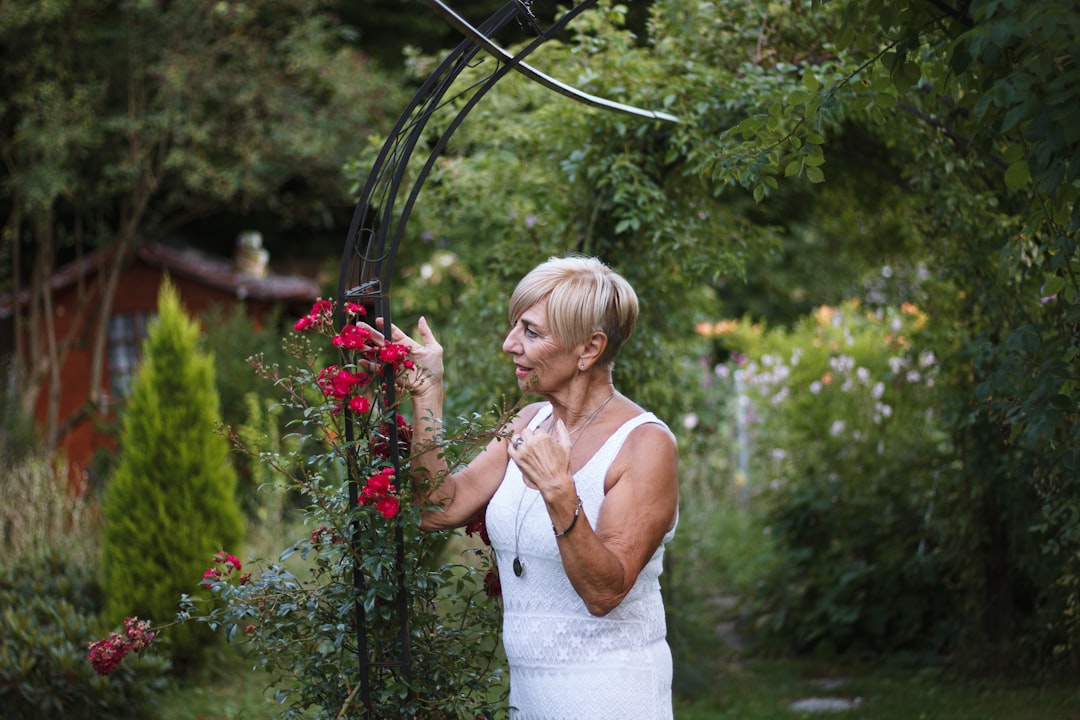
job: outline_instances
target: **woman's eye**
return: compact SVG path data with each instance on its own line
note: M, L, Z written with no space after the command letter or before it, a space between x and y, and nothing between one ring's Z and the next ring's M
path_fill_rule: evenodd
M529 328L525 328L525 335L530 338L534 339L540 337L536 332Z

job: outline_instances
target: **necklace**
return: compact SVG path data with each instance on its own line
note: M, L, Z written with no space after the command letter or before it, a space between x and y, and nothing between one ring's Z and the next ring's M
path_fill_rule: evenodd
M521 531L525 519L540 496L538 490L522 515L521 506L525 496L525 488L523 488L515 517L515 554L512 565L515 576L521 577L524 571L524 567L520 558L519 549ZM616 392L613 388L611 393L587 418L576 432L576 436L571 442L569 451L571 455L578 441L583 437L585 429L600 413L604 408L615 396Z

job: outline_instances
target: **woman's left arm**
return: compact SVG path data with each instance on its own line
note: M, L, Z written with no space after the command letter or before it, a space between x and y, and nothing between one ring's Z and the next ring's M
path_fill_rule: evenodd
M564 530L574 523L573 528L557 539L568 578L592 615L601 616L608 614L623 600L675 521L678 501L678 453L676 440L669 430L657 424L645 424L634 430L619 453L609 472L606 482L606 494L594 529L582 511L574 521L578 498L562 491L544 499L557 532Z

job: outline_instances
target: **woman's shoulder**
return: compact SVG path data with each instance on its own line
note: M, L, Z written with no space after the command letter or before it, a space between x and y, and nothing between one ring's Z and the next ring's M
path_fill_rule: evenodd
M626 445L644 454L654 452L658 443L666 446L677 447L677 439L665 421L653 413L632 402L632 407L621 426L627 429L627 440Z
M549 412L550 404L546 401L538 401L523 406L515 415L510 425L516 430L528 426L540 412Z
M667 434L674 438L666 422L654 413L643 407L630 398L624 396L626 402L618 419L620 425L630 424L634 427L631 432L636 432L644 428L648 432L657 432Z

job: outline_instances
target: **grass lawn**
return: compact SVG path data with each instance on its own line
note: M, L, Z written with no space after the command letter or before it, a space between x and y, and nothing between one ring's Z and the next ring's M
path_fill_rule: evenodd
M708 699L693 703L677 702L675 720L763 720L821 718L861 720L1080 720L1080 683L1048 683L1041 685L1000 680L990 681L954 680L932 671L866 670L843 670L817 663L776 660L748 660L729 664L718 671ZM195 684L171 690L160 698L158 720L272 720L278 711L264 677L236 659L226 659ZM788 705L798 699L815 698L860 698L857 708L844 712L800 713L789 710Z
M712 700L677 706L675 720L774 720L778 718L850 718L854 720L1080 720L1080 683L1028 684L1004 680L984 681L951 679L933 671L865 670L842 670L813 663L769 660L745 661L721 673L717 678ZM795 701L810 698L830 698L857 699L858 705L853 710L820 713L794 712L787 707Z
M264 673L251 669L251 664L229 654L225 654L205 668L198 676L179 686L172 687L159 698L156 716L158 720L270 720L277 717L280 709L273 698L273 691L267 689L268 681Z

